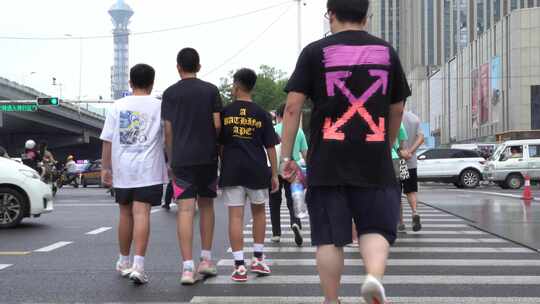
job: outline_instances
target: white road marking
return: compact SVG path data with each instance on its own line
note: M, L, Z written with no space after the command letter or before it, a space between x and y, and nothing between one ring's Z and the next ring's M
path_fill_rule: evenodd
M535 252L527 248L513 247L494 248L486 247L474 247L470 248L448 247L392 247L390 250L391 253L464 253L533 253ZM316 253L316 247L265 247L263 251L270 253ZM345 247L343 249L345 253L358 253L358 248ZM243 252L249 253L253 252L253 247L246 247ZM227 252L231 252L230 247Z
M389 300L395 304L416 304L420 303L425 304L507 304L511 303L516 304L535 304L540 303L540 298L524 298L514 297L512 298L478 297L395 297L390 297ZM192 298L190 303L201 304L250 304L254 303L261 304L319 304L324 302L324 298L320 297L248 297L244 296L240 297L203 297L197 296ZM340 299L342 304L365 304L364 299L353 297L342 297Z
M448 190L455 191L464 192L472 194L476 193L483 194L492 195L496 196L513 198L522 199L522 197L521 195L502 193L497 192L481 191L471 191L456 189L450 189ZM534 197L533 200L536 201L540 201L540 198Z
M89 235L96 235L102 233L111 229L113 228L111 227L103 227L96 229L88 232L84 234Z
M50 252L73 243L74 242L68 241L70 242L61 241L45 247L35 250L33 251L36 252Z
M151 212L151 214L156 213L161 211L161 209L152 209Z
M56 203L55 202L54 207L117 207L118 205L112 202L107 204L103 203L89 204L88 203L82 204L61 203Z
M383 284L392 285L457 285L524 285L540 285L540 276L494 276L488 275L484 276L452 275L386 275L383 280ZM297 285L320 284L320 280L318 275L274 275L257 279L254 275L250 275L249 285L270 284L280 284ZM205 284L231 285L236 283L231 280L229 276L219 276L217 277L208 279ZM366 277L357 275L344 275L341 279L341 284L361 284Z
M455 231L449 230L433 231L424 230L417 232L407 231L407 235L413 236L428 235L488 235L488 233L480 231L471 230L463 231ZM287 227L286 231L282 231L282 236L285 235L293 235L293 232ZM272 232L269 228L266 232L267 237L268 236L272 236ZM251 230L244 230L244 234L246 235L251 233Z
M387 263L388 266L456 266L479 267L505 266L520 267L540 267L540 260L521 260L475 259L393 259L389 259ZM316 259L266 259L267 263L272 266L316 266ZM363 264L362 259L344 259L345 266L362 266ZM234 266L234 260L230 259L223 259L218 262L217 266ZM248 264L251 261L247 261Z
M483 238L479 239L467 238L398 238L395 243L465 243L476 244L483 243L481 244L494 243L508 243L508 241L502 239L492 238ZM295 242L294 238L283 238L280 239L280 243L291 243L291 244ZM254 242L253 238L244 238L244 243L252 243ZM307 237L303 238L304 243L311 242L311 238ZM266 238L264 243L271 243L271 238Z
M424 228L470 228L470 226L465 224L422 224L423 229ZM291 226L289 225L283 224L282 223L281 228L288 228ZM249 224L244 227L248 228L252 228L253 224ZM266 228L272 228L272 224L266 224ZM304 225L303 223L302 227L305 228L310 228L310 225Z
M11 264L0 264L0 270L6 269L7 268L13 265Z

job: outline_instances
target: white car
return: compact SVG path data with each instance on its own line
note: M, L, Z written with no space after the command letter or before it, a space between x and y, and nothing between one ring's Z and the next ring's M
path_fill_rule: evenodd
M486 160L475 151L458 149L432 149L424 152L418 156L417 173L419 181L428 181L452 183L459 188L474 188L478 187L482 179L482 174L484 171Z
M11 228L17 226L24 218L32 216L38 218L41 214L53 212L53 195L50 186L41 181L39 174L31 168L8 158L0 157L0 228Z

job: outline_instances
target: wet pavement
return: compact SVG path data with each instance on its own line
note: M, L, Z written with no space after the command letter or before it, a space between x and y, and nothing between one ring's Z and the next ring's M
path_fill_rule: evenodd
M473 190L465 190L457 189L451 186L431 185L422 185L420 188L419 201L460 217L468 221L474 226L485 231L528 247L540 251L540 201L537 199L527 202L520 199L520 191L505 190L492 186L486 186ZM540 190L537 188L533 190L533 195L537 197L540 195Z

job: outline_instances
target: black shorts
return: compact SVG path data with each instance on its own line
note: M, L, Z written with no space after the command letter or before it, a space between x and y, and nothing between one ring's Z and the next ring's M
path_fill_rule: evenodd
M418 191L418 184L417 169L415 168L413 169L409 169L409 178L401 182L402 184L403 192L406 194L413 193L417 193Z
M163 192L163 184L136 188L114 188L115 199L118 204L125 205L130 204L136 201L138 202L147 203L153 206L157 206L161 205Z
M355 221L358 236L372 233L381 234L391 245L395 242L397 235L397 224L399 220L400 200L400 194L397 186L393 187L374 189L344 186L321 186L317 187L309 187L306 198L310 218L312 246L333 245L337 247L342 247L352 242L352 222Z
M213 198L217 197L217 164L212 164L210 165L202 165L178 167L173 168L174 177L173 184L174 196L175 200L182 199L191 199L200 197L207 198Z

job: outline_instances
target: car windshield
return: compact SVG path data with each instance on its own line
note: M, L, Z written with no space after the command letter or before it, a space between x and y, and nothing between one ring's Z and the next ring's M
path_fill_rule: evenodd
M499 159L500 155L505 148L505 146L504 145L500 145L493 154L490 158L489 160L492 161L497 161L495 160Z

